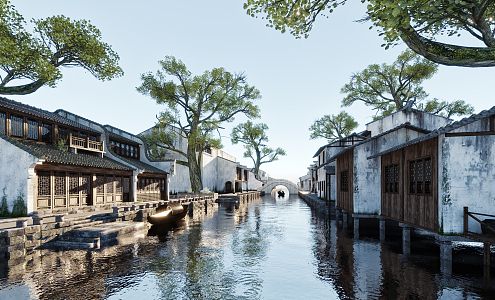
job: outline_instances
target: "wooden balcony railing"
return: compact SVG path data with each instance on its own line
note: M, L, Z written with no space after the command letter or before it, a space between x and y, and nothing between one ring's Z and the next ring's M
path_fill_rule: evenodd
M102 153L104 153L104 142L99 142L90 140L89 137L85 138L81 138L73 136L69 133L69 147L73 148Z

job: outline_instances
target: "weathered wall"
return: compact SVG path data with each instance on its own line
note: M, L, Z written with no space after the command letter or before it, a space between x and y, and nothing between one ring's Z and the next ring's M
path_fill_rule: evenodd
M202 158L202 178L203 188L207 187L210 191L216 191L218 190L217 181L217 171L218 173L217 165L217 161L216 163L217 158L212 155L207 153L203 153Z
M380 174L381 167L380 158L367 159L371 151L371 143L365 143L354 148L354 154L353 158L354 162L353 183L353 195L354 213L371 214L380 214L381 210L381 181Z
M28 214L33 211L33 201L34 197L33 184L33 178L29 182L28 180L30 176L29 171L30 166L38 162L38 158L19 148L4 139L0 138L0 201L2 196L6 194L9 211L12 211L13 204L18 196L22 196L26 205ZM34 177L34 172L31 176Z
M257 180L254 173L249 171L248 174L247 190L257 190L261 187L263 183L261 181Z
M188 188L190 188L191 187L189 175L189 169L187 166L179 165L181 164L176 164L175 176L170 176L170 186L169 190L171 194L175 194L181 192L186 192Z
M375 121L366 124L367 130L371 131L372 136L379 134L398 126L408 122L415 126L428 130L433 130L446 125L453 121L452 120L436 115L421 111L417 110L413 110L410 112L400 111Z
M477 136L449 137L441 136L439 149L441 159L439 163L439 224L444 233L463 233L463 207L467 206L469 211L495 215L495 136ZM487 118L459 129L454 132L473 131L482 131L487 130ZM470 218L469 223L469 230L480 233L481 229L479 223ZM481 220L488 217L479 216Z
M221 157L217 157L216 162L217 160L217 182L218 192L223 192L225 188L225 183L228 181L232 182L232 186L234 187L235 186L235 182L236 172L237 163L227 159Z

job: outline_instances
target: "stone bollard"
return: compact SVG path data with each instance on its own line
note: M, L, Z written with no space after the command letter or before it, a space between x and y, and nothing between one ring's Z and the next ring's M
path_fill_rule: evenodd
M55 221L58 222L64 222L65 218L65 214L61 215L56 215L55 217Z
M29 220L25 219L20 219L22 220L17 220L16 223L16 228L26 228L27 226L27 221Z

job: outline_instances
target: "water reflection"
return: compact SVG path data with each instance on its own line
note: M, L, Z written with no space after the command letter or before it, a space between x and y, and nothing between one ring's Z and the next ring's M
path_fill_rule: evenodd
M167 226L154 227L118 245L94 251L48 249L35 251L28 256L25 263L9 268L5 265L0 268L0 299L298 299L492 299L494 281L483 283L483 272L480 266L470 267L468 256L454 263L451 276L440 273L439 250L432 240L411 236L411 254L402 255L400 238L389 237L382 244L375 231L361 231L359 240L354 238L351 230L342 230L336 222L314 212L299 197L291 195L282 198L267 196L261 200L237 206L223 206L206 217L191 219Z

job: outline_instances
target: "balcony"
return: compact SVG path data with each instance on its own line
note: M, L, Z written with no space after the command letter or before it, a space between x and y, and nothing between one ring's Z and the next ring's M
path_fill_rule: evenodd
M70 148L74 149L75 153L77 153L77 149L101 153L103 156L104 150L104 142L91 141L89 137L83 138L72 136L72 134L69 134L68 143L69 148Z

